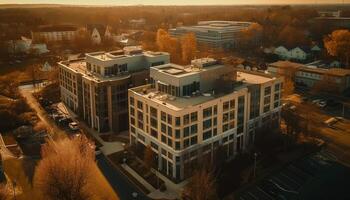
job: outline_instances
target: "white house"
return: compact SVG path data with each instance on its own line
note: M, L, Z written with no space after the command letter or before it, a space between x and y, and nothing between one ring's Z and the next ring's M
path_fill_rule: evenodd
M290 55L290 54L289 50L285 47L284 46L281 46L277 47L274 51L274 53L280 57L280 58L285 59L289 59Z
M40 70L45 72L50 71L52 70L52 66L46 61Z
M34 54L40 55L46 53L50 52L49 51L47 48L47 45L44 43L40 43L38 44L33 44L31 45L31 49L36 53Z
M309 55L309 52L307 48L296 47L292 49L289 52L289 58L291 59L303 61L307 59Z
M11 53L27 53L29 50L31 46L32 42L32 40L22 36L20 39L16 40L11 40L7 41L8 52Z
M93 44L97 45L101 44L101 36L98 30L96 29L98 28L94 28L91 35L91 39Z
M104 38L108 39L112 39L113 37L112 28L110 26L106 26L106 29L104 34Z
M321 51L321 47L317 45L313 45L315 46L312 46L310 50L313 52L320 52Z

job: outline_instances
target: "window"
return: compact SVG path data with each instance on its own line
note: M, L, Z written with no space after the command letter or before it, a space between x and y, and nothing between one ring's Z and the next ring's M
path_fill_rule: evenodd
M217 124L217 118L215 116L213 119L213 126L216 126Z
M189 114L185 114L187 115L184 115L183 120L183 124L185 125L189 124Z
M271 94L271 86L269 86L264 89L264 94L265 96Z
M157 119L157 109L153 107L150 107L150 112L152 117L156 117Z
M179 139L181 137L181 133L179 129L176 129L175 132L175 138Z
M166 113L162 111L161 112L161 120L164 122L166 122Z
M157 150L158 150L158 145L152 142L151 143L151 147Z
M235 100L230 100L230 109L233 109L235 106Z
M197 136L193 136L195 137L191 137L191 145L193 145L197 144Z
M227 122L229 119L229 113L224 113L223 116L223 122Z
M183 135L184 133L184 137L188 137L190 133L190 128L189 127L185 127L184 130Z
M168 143L167 141L168 146L172 147L172 139L168 138Z
M133 107L130 107L130 115L134 116L135 115L135 111Z
M161 141L164 143L166 143L166 137L163 135L161 135Z
M180 150L180 142L175 142L175 150Z
M193 112L192 114L191 112L191 122L193 122L197 121L197 112Z
M203 140L206 140L212 137L212 130L210 130L203 133Z
M275 91L279 91L280 89L280 83L277 83L275 86Z
M169 113L167 116L167 120L168 124L172 124L172 117Z
M167 126L165 124L161 123L161 131L164 133L166 133Z
M137 107L142 110L143 108L143 103L139 101L137 101Z
M132 97L129 98L130 104L130 105L134 106L134 98Z
M156 138L158 138L158 132L155 130L151 128L151 136L152 136Z
M184 142L184 148L187 148L189 146L190 142L190 140L189 139L185 139Z
M210 128L212 125L212 120L210 119L203 121L203 130Z
M229 109L229 102L224 102L223 105L223 110L225 111Z
M194 134L196 134L198 130L197 124L195 124L191 126L191 135Z
M206 118L212 115L212 108L210 107L203 110L203 118Z
M175 120L175 124L176 126L180 126L181 122L181 121L180 117L176 117Z
M229 131L229 127L228 124L224 124L222 130L223 128L223 132L227 131L228 129Z
M172 129L169 125L168 128L168 136L172 137Z

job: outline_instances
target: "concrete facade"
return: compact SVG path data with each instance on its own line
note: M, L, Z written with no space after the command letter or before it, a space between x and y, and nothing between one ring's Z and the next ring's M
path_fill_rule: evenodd
M217 150L222 149L223 156L227 159L232 159L236 154L246 151L254 141L256 130L274 120L279 120L281 106L280 101L283 78L274 78L262 74L239 71L230 66L226 66L211 59L199 59L192 62L192 66L183 66L168 64L152 67L150 75L151 84L129 89L129 98L130 144L143 147L150 146L156 155L156 162L161 173L176 182L183 180L191 176L191 168L201 159L214 160Z

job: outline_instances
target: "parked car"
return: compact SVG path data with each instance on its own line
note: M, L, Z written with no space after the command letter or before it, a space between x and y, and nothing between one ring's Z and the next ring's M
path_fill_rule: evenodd
M70 122L72 123L69 123L69 126L70 130L75 131L79 130L78 123L74 122Z
M321 108L325 108L327 106L327 102L325 101L321 101L317 103L317 106Z

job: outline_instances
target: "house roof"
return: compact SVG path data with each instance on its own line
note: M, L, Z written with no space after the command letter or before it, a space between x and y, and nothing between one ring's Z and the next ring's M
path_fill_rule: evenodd
M278 62L270 63L269 66L280 68L299 68L305 65L302 64L288 61L276 61Z

